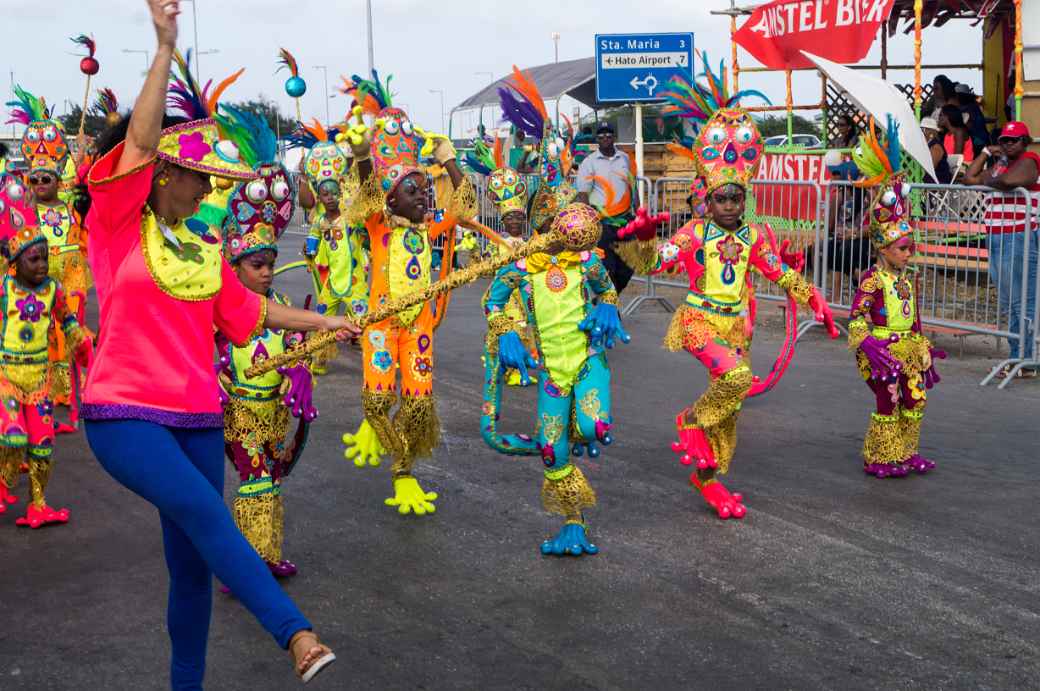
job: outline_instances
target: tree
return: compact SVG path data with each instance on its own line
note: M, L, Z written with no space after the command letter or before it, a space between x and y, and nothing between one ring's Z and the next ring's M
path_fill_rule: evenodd
M79 105L75 105L65 114L57 117L57 120L63 125L67 137L74 138L79 132L82 109ZM108 127L104 117L98 116L88 110L84 125L84 132L89 137L96 137Z
M778 115L769 114L755 117L759 130L764 138L779 135L784 135L788 133L786 115ZM792 118L792 133L797 134L812 134L819 137L821 134L819 125L800 115L794 114Z
M261 93L257 98L246 101L232 103L228 104L240 110L253 113L265 119L272 130L283 137L296 128L296 122L294 118L286 117L278 110L275 102L267 100Z

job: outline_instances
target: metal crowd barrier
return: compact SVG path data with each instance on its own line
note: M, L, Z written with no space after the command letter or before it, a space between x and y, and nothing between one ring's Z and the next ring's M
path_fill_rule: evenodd
M1023 188L1003 193L984 187L921 184L911 187L909 216L917 232L917 254L914 260L922 325L960 337L977 334L1026 344L1018 357L1002 359L980 383L985 386L1002 372L1008 373L999 388L1007 386L1021 368L1040 368L1040 308L1040 274L1037 269L1040 250L1040 199ZM861 274L875 262L869 239L869 209L877 189L856 188L850 182L769 181L756 179L748 204L747 220L771 225L779 244L789 239L791 250L802 249L807 254L803 272L807 280L820 289L835 313L848 313ZM693 178L665 177L654 180L648 206L651 213L669 212L672 218L659 229L659 239L665 241L694 216L687 202ZM657 276L632 279L644 282L645 292L630 299L622 313L630 315L651 300L670 310L675 308L656 291L659 285L687 289L686 277ZM1003 235L993 231L1001 222L986 223L987 209L993 214L1018 214L1003 223L1017 223L1025 231ZM783 300L783 293L775 285L756 276L754 286L758 299ZM799 336L816 323L808 319L799 325Z

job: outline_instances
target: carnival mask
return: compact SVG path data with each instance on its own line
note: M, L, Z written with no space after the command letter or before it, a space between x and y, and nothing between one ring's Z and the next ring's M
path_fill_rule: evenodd
M307 155L305 163L305 172L309 179L315 187L325 180L338 180L347 173L350 164L346 155L338 145L331 141L320 141L311 148Z
M700 130L693 151L699 171L706 181L708 193L721 185L733 183L746 187L757 172L763 153L763 143L759 130L750 114L739 108L722 108L715 113Z
M526 213L527 197L527 184L513 168L498 168L489 175L487 185L487 192L490 199L499 209L500 215L505 215L511 211L518 210Z
M22 139L21 148L22 154L28 164L28 172L41 171L50 171L59 176L63 170L68 153L68 147L65 136L57 122L50 120L37 120L28 124Z
M276 249L277 241L288 226L295 208L295 193L290 176L282 164L268 163L257 166L257 179L238 184L228 201L229 214L227 224L225 253L229 261L235 261L251 253L265 249Z

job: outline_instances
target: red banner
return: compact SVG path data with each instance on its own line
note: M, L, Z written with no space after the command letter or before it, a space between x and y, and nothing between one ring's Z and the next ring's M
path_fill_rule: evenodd
M865 57L877 34L878 26L887 21L894 0L775 0L770 3L757 7L732 37L736 42L766 67L775 69L798 68L810 68L814 65L800 54L801 49L842 64L854 64Z

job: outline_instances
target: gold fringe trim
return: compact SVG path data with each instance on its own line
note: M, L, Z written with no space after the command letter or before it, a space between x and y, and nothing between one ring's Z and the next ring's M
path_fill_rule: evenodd
M290 416L289 409L281 403L281 396L263 401L254 401L232 397L224 411L225 440L229 442L237 441L250 444L261 445L268 443L276 444L286 439L290 428Z
M865 461L869 463L894 464L903 462L908 457L905 453L906 443L904 436L904 429L897 410L896 414L889 416L873 413L864 440L862 455Z
M10 447L0 447L0 481L9 489L13 489L17 484L20 472L19 467L26 457L25 448L21 447L14 448Z
M909 375L922 373L931 367L930 344L927 338L917 333L903 334L900 339L889 346L889 352L902 363L904 371Z
M464 177L460 185L453 190L450 204L447 212L459 219L471 219L477 215L479 207L476 191L469 177Z
M721 474L727 473L736 449L737 439L736 426L739 411L733 413L718 424L705 430L717 463L716 473Z
M45 506L45 490L49 482L53 466L50 458L35 458L30 456L28 461L29 467L29 476L31 496L31 501L34 506L39 507Z
M258 553L261 558L268 562L277 563L281 560L281 547L283 538L281 522L276 519L277 512L276 505L281 505L281 497L270 493L249 497L236 497L233 503L234 520L240 531Z
M404 454L405 444L396 427L390 420L389 412L398 400L395 392L376 392L365 389L361 395L362 407L365 418L373 430L385 450L394 457L398 457Z
M543 480L541 495L543 506L546 511L568 517L580 514L584 509L594 507L596 503L596 495L578 466L571 466L573 470L564 477L554 480L547 477Z
M657 239L635 240L616 242L612 247L623 262L639 274L647 274L655 269L658 263Z
M696 350L703 347L718 336L736 347L747 348L746 321L743 317L726 317L708 314L689 305L683 304L676 309L663 341L664 347L671 351Z
M907 458L919 452L919 444L924 403L922 402L912 410L904 410L900 422L902 435L904 443L904 458Z
M352 226L363 226L375 214L382 212L385 202L385 196L378 184L376 175L373 171L364 182L360 184L347 212L347 221Z
M806 281L802 275L792 269L788 269L777 281L777 285L790 294L800 305L808 305L809 301L813 294L813 287Z
M404 452L396 457L391 469L394 476L409 474L417 458L429 456L440 441L440 422L436 412L435 400L432 395L418 397L402 396L400 406L393 419L393 425L404 442Z
M865 318L858 318L850 321L848 328L848 347L850 351L857 351L870 332L869 326Z
M597 296L597 304L607 304L617 306L619 303L619 297L616 290L608 290Z
M719 473L726 473L736 447L736 423L741 404L752 386L752 371L746 366L741 366L722 375L711 382L708 388L693 406L693 412L696 422L706 433L719 466Z

